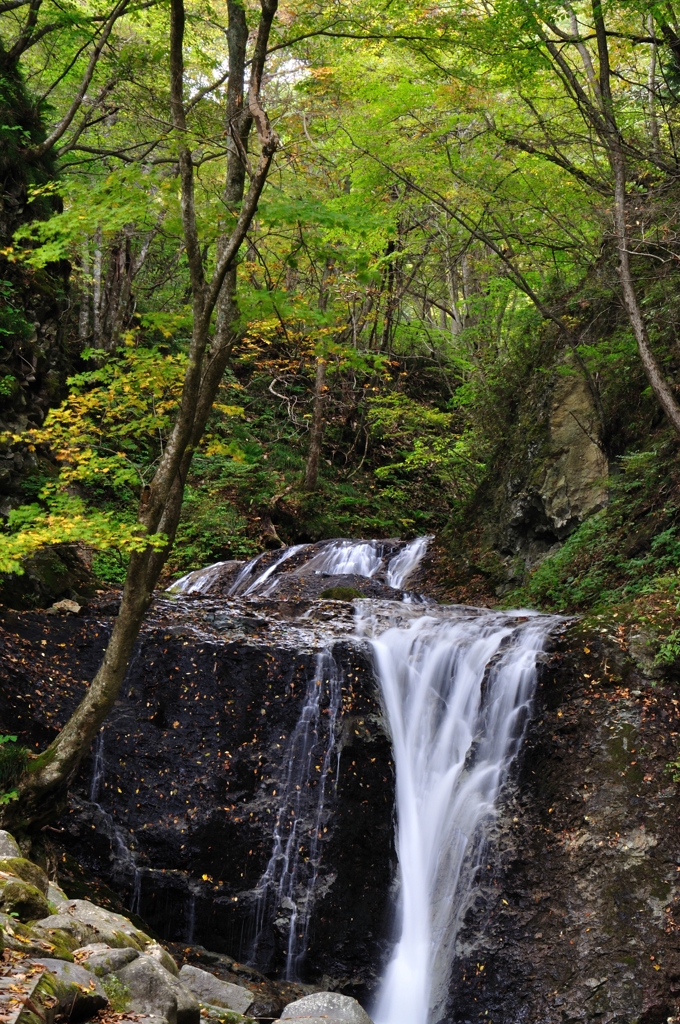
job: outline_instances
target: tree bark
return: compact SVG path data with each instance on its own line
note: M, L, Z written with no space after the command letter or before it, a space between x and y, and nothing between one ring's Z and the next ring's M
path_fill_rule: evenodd
M278 141L261 106L260 93L269 35L279 0L261 0L261 14L249 71L248 107L243 103L248 33L243 7L235 0L228 3L229 20L230 82L226 115L233 144L228 147L225 201L236 220L218 246L217 266L210 281L205 280L194 200L194 166L187 144L186 112L183 97L183 61L184 13L183 0L172 0L170 52L171 106L173 126L178 143L183 233L189 266L193 303L193 328L182 394L173 429L151 484L142 489L137 522L155 542L130 557L120 609L101 664L83 701L48 748L30 761L28 770L18 784L19 800L2 808L2 824L24 832L31 832L58 815L66 796L66 789L116 699L124 679L131 654L160 573L172 546L181 512L184 487L193 454L203 434L232 346L239 335L235 259L256 211ZM245 196L245 144L254 124L260 144L260 155ZM215 337L210 345L211 317L217 306Z
M319 462L321 453L324 429L326 363L326 359L320 355L316 361L316 370L312 422L310 436L310 444L306 468L304 486L306 490L311 491L317 490Z
M680 409L653 353L644 319L637 296L630 264L627 218L627 181L626 160L621 137L616 121L611 90L611 76L608 43L601 0L593 0L593 10L599 61L599 90L601 98L604 129L600 129L600 136L605 145L614 180L614 229L618 253L619 271L624 304L637 344L643 367L652 389L676 433L680 436Z

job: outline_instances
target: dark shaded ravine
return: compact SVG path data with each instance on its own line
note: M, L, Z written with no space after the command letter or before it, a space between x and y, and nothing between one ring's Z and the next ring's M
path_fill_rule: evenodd
M336 633L332 651L343 672L339 774L327 797L328 817L303 977L357 996L369 1006L389 953L395 870L393 757L370 661L362 646L346 639L353 607L296 592L291 601L229 606L209 597L157 602L140 638L124 689L103 732L103 764L97 793L91 793L95 750L75 782L70 810L47 835L57 857L72 858L118 893L166 940L201 945L243 960L252 940L252 893L271 853L276 784L320 646ZM596 637L576 624L567 628L543 667L521 760L506 790L475 895L458 938L447 1021L543 1022L586 1021L659 1024L677 1015L680 989L680 944L675 914L680 857L677 788L664 768L671 755L678 703L669 686L652 685L608 636ZM0 632L3 676L0 726L36 746L45 744L75 705L95 671L116 604L107 597L78 616L58 617L39 612L5 613ZM260 948L258 966L275 975L285 966L285 920Z

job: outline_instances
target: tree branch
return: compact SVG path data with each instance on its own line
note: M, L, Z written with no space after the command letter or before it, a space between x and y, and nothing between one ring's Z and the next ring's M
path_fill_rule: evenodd
M58 125L53 130L43 143L27 151L26 156L30 159L38 159L46 154L66 132L72 122L82 103L93 76L102 51L116 22L126 12L129 0L118 0L102 30L101 34L88 63L87 69L69 109Z

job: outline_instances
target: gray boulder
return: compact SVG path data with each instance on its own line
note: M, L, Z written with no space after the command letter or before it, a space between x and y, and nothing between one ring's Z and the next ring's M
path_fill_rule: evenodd
M162 946L157 942L150 942L147 946L144 951L146 955L151 956L158 960L161 965L171 974L175 977L179 977L179 970L176 963L170 953Z
M352 1024L373 1024L370 1018L356 999L333 992L317 992L309 995L287 1005L281 1015L281 1020L295 1020L303 1018L306 1024Z
M74 951L74 956L87 970L100 977L116 972L139 956L139 952L131 947L117 948L111 948L101 943L97 943Z
M13 858L15 857L20 858L23 856L17 843L13 836L8 832L4 830L0 830L0 858L10 857Z
M49 882L47 892L47 898L49 903L55 908L60 909L65 904L69 902L69 898L61 888L53 882Z
M191 965L184 964L179 973L180 981L189 988L202 1003L233 1010L241 1014L245 1014L254 1001L254 994L247 988L223 981L206 971Z
M93 943L102 943L115 948L129 946L141 951L151 942L150 938L136 928L127 918L99 907L86 900L70 900L59 907L59 913L39 920L36 924L42 932L49 934L51 930L69 933L77 942L78 946L84 946Z
M141 955L118 971L116 975L130 993L129 1008L135 1012L164 1017L171 1024L200 1024L200 1009L198 1001L193 993L163 967L159 961L152 956Z
M33 1003L51 1005L56 998L56 1004L52 1008L59 1014L66 1016L72 1021L87 1020L108 1005L108 999L101 985L89 972L79 965L49 958L41 958L32 961L43 965L46 969L32 995Z

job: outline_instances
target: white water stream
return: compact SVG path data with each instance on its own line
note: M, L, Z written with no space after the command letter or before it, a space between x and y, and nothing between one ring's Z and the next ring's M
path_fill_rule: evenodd
M499 792L520 745L534 692L537 658L556 619L524 613L496 613L478 609L436 607L425 614L385 628L385 618L359 608L359 630L371 640L393 743L396 771L397 838L400 889L397 940L374 1013L376 1024L424 1024L439 1020L444 1012L457 932L467 906L484 837L484 828L494 816Z
M274 829L272 852L266 868L256 887L255 936L250 955L251 961L256 961L263 934L277 913L277 926L286 933L286 954L285 977L291 980L297 977L299 965L306 951L308 928L314 901L319 869L327 783L333 756L339 756L336 750L336 723L341 709L342 675L330 649L326 649L317 656L315 671L309 679L304 703L290 742L282 777L279 783L279 800Z

